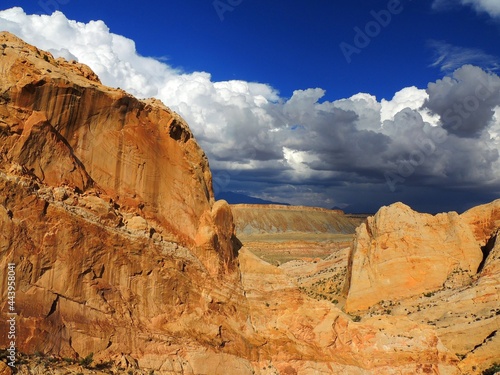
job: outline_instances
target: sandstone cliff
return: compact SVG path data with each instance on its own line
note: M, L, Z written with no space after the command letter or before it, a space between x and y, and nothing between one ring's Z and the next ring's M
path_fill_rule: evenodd
M0 153L4 165L18 165L41 182L53 186L65 185L81 193L93 188L103 197L133 216L141 216L147 223L147 229L163 237L189 246L196 245L204 246L216 237L214 231L217 226L212 219L219 214L209 214L214 203L211 176L207 160L184 121L157 100L139 101L121 90L103 86L89 68L81 64L55 59L48 53L27 45L10 34L0 34L2 85L0 89L2 147ZM218 243L225 262L229 262L233 256L228 243ZM217 238L225 239L232 234L225 233Z
M226 315L234 316L233 323L247 320L241 290L234 286L239 278L234 262L238 247L230 209L226 202L214 202L208 161L183 119L156 100L137 100L123 91L103 86L89 68L81 64L57 59L8 33L0 33L0 159L0 266L4 271L9 261L17 265L18 350L28 352L38 351L72 357L98 353L105 357L121 353L134 353L136 358L181 350L192 341L194 347L218 348L226 339L242 347L241 327L224 328ZM6 278L1 278L2 293L6 292ZM7 329L4 318L0 329ZM236 304L243 313L235 312ZM236 333L240 338L230 339Z
M498 212L488 206L459 216L451 213L435 217L420 215L400 204L384 209L358 229L354 246L333 246L326 240L327 259L301 260L309 269L326 264L337 271L339 303L311 298L299 289L299 268L276 267L258 258L235 238L232 211L225 201L214 202L207 159L183 120L158 101L135 99L123 91L103 86L87 66L57 59L7 33L0 33L0 269L5 270L8 262L16 263L17 350L30 354L37 352L61 360L66 357L79 360L93 352L96 365L110 361L122 371L162 374L299 374L444 374L477 373L493 362L498 351L497 316L492 306L498 306L498 247L490 232L497 228ZM7 332L6 277L1 278L0 332ZM421 293L438 286L444 277L447 288L432 291L436 306L423 304ZM443 275L430 269L430 283L414 269L427 266L439 263ZM417 273L415 285L399 275L398 269ZM380 299L399 301L389 314ZM42 364L39 373L68 373L50 367ZM20 374L30 374L29 365L18 365ZM7 346L5 334L0 336L0 349ZM362 302L368 291L377 298ZM428 238L416 235L421 225ZM367 286L357 273L371 278ZM321 233L312 228L308 240ZM442 242L441 247L432 244L431 237ZM382 287L389 280L395 291ZM348 315L357 309L359 316Z

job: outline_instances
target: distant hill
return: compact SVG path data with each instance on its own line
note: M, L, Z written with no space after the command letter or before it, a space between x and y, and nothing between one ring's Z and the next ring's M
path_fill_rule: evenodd
M217 200L221 199L225 200L230 204L266 204L275 205L273 204L280 205L290 205L287 203L275 202L261 199L243 194L233 192L229 191L225 191L217 194L216 197Z
M273 205L238 204L231 206L235 222L237 234L241 236L260 234L295 233L314 234L314 233L337 234L354 234L356 227L365 220L365 216L350 215L346 215L340 210L332 210L314 207Z

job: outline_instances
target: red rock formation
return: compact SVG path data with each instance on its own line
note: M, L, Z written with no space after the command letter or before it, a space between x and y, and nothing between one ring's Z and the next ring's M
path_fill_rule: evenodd
M194 245L202 217L214 204L211 176L207 160L184 121L157 100L139 101L123 91L101 86L98 79L85 65L55 60L50 54L27 45L11 35L4 33L0 35L0 43L4 45L2 59L2 88L3 146L5 163L19 163L43 182L52 186L65 184L83 191L92 186L126 211L135 212L146 219L159 234L189 246Z
M375 216L368 218L367 222L358 228L351 260L349 276L349 287L346 304L346 311L363 310L383 300L397 300L441 288L452 272L461 271L474 276L482 259L482 252L475 239L469 226L454 212L436 215L420 214L400 202L387 207L382 207Z
M11 369L8 365L3 362L0 361L0 375L10 375L12 374L12 370Z
M208 160L182 119L157 100L139 101L123 91L103 86L89 68L76 62L68 63L26 44L11 34L0 33L1 58L0 107L0 265L4 270L8 262L16 262L18 291L16 305L19 311L18 350L32 352L36 350L66 356L84 356L91 352L109 355L116 353L133 353L135 357L158 352L165 343L182 348L186 343L217 348L225 340L229 340L237 347L242 345L239 328L226 327L225 316L232 315L239 321L234 305L241 296L231 285L240 276L232 271L237 247L230 209L226 202L214 202ZM156 335L168 337L159 343L151 338ZM6 291L6 280L1 279L2 294ZM185 337L179 338L178 332L186 329ZM209 293L219 293L207 302Z
M497 229L500 228L500 200L496 200L488 204L481 205L473 208L465 212L461 215L462 219L472 228L475 238L482 246L486 244L490 238L494 235Z

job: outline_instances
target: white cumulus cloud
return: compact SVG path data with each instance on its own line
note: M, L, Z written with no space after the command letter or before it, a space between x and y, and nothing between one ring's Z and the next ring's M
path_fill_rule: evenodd
M467 5L471 6L478 12L483 12L488 14L494 18L500 18L500 2L497 0L434 0L433 5L433 9L444 9L452 7L454 5Z
M488 187L499 185L499 155L498 148L500 92L500 78L477 67L467 66L457 69L453 75L431 84L426 88L406 87L397 92L391 100L380 100L368 93L360 93L348 98L331 101L322 100L326 92L319 87L295 91L290 99L281 97L276 89L267 84L237 80L214 82L209 72L185 72L156 59L138 55L134 41L111 32L103 21L83 23L67 19L63 13L57 11L51 15L27 15L20 7L0 11L0 29L12 32L29 43L63 57L76 59L88 65L97 73L104 84L124 89L138 97L157 97L186 119L209 158L214 175L214 186L217 191L231 190L284 202L334 206L345 205L361 199L370 192L379 196L378 205L388 200L387 175L396 176L400 185L419 186L438 188L451 186Z

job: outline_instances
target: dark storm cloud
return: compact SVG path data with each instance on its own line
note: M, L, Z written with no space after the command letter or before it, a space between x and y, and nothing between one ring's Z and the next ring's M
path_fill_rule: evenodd
M500 103L500 78L496 75L487 73L477 67L467 65L455 71L451 77L446 77L434 83L430 83L427 90L429 98L424 105L440 116L443 128L450 133L462 137L480 137L483 131L489 127L493 119L495 109Z

